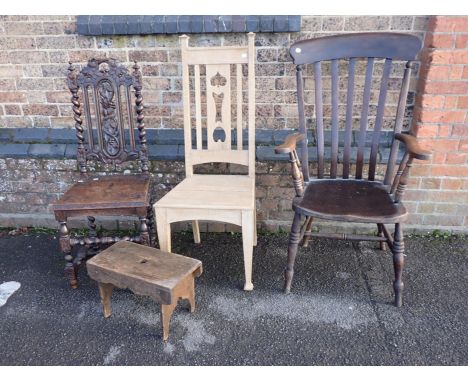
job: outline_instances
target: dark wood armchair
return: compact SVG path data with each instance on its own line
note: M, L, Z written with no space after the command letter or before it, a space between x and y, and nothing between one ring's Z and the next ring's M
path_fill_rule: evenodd
M127 240L149 245L151 240L148 227L152 228L153 222L150 194L150 180L143 111L141 75L138 65L134 64L132 73L113 59L90 59L87 65L78 73L70 62L67 84L71 92L77 140L78 138L77 160L82 179L68 189L64 195L52 205L56 219L60 224L60 246L66 261L65 273L72 288L77 288L77 267L85 257L96 254L100 246L123 240ZM97 237L95 216L136 216L139 220L139 235L119 237ZM128 161L139 160L141 173L130 175L117 175L95 176L88 173L88 160L104 163L114 167ZM89 237L70 237L66 222L70 217L88 217ZM79 246L77 251L72 251L73 246ZM132 97L136 100L133 108Z
M295 192L293 207L295 213L289 238L287 266L285 272L285 292L289 294L294 271L294 263L299 243L306 247L310 237L325 237L361 241L378 241L382 250L387 243L393 254L395 305L399 307L402 303L404 252L402 224L408 216L402 201L413 159L430 160L430 152L421 149L415 136L401 133L403 124L413 61L421 48L421 41L416 36L393 33L358 33L298 41L290 47L290 52L297 69L297 90L299 114L299 133L288 136L284 143L276 148L276 153L289 153ZM391 120L394 134L385 174L379 180L376 174L379 144L382 133L388 86L393 61L402 61L406 63L399 93L395 117ZM315 103L317 156L317 178L312 178L309 174L308 152L306 132L303 67L313 66ZM314 218L345 222L368 223L377 224L378 236L312 233L311 226ZM361 63L365 64L364 88L359 88L362 107L358 112L357 148L352 146L353 118L356 108L356 67ZM331 80L331 105L324 105L322 61L327 61ZM325 167L324 121L329 121L331 128L330 167ZM377 84L379 90L375 92L377 102L373 129L369 123L369 111L371 104L371 88ZM380 83L376 84L372 72L378 59L382 59ZM339 131L339 96L342 101L345 120L341 137ZM344 86L340 86L340 67L344 63L346 70ZM406 151L398 166L399 142L405 145ZM395 224L394 236L389 232L385 224ZM296 149L298 143L302 151L300 160ZM327 108L332 116L325 116ZM370 141L370 150L365 144Z

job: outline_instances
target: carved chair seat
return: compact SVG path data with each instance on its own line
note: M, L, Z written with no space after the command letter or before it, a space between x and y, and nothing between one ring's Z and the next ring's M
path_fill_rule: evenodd
M306 187L303 197L294 199L293 209L307 216L312 216L318 218L331 220L364 223L374 223L378 221L381 223L394 223L404 221L407 214L405 207L401 204L396 204L389 193L387 188L380 183L371 181L348 179L326 179L322 180L314 180Z
M88 211L93 210L93 213L102 215L106 214L113 215L137 215L144 216L147 210L150 206L150 179L148 175L115 175L92 178L75 184L69 189L65 193L60 199L53 203L53 207L55 214L59 219L76 216L83 215L83 211Z

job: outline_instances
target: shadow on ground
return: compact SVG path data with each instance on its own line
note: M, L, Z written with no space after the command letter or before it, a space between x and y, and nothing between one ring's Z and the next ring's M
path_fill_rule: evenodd
M298 253L292 292L289 296L282 293L283 271L286 259L287 236L262 236L254 253L254 292L242 291L243 277L242 244L240 236L225 234L202 234L202 245L193 245L190 234L174 234L173 252L197 258L203 262L204 272L196 283L197 312L190 314L183 302L174 313L168 344L162 342L158 305L147 298L135 296L127 290L115 290L112 299L113 315L107 320L102 317L97 286L87 275L85 267L80 269L80 289L70 290L62 275L64 262L55 237L43 233L0 238L0 284L10 281L20 282L21 286L0 309L0 364L7 365L433 365L463 365L468 363L468 302L466 288L468 284L467 239L408 238L406 244L408 256L404 276L405 285L404 304L400 309L393 307L391 253L377 250L374 243L362 243L357 251L349 242L318 239Z

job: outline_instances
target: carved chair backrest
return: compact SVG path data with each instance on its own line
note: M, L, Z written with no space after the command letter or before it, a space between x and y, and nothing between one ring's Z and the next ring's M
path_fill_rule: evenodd
M115 165L131 160L139 159L141 172L148 173L148 163L146 141L143 119L143 106L141 92L142 86L141 73L136 62L133 67L133 71L131 75L127 68L120 64L114 59L97 59L91 58L79 73L70 63L67 81L68 86L72 94L72 100L78 146L77 157L81 173L87 173L87 160L94 160ZM137 143L135 136L138 129L139 146ZM135 110L131 98L135 98ZM84 111L84 121L82 116Z
M182 57L183 82L185 155L186 177L193 175L193 165L212 162L234 163L248 166L248 175L253 177L255 173L255 66L254 33L248 33L248 46L234 47L188 47L189 37L184 35L180 37ZM244 147L243 140L246 124L248 144ZM192 120L193 116L195 124L195 134L192 140ZM243 81L246 73L247 81Z
M350 177L352 157L352 140L353 120L358 121L355 179L363 179L366 140L370 143L369 164L367 170L368 180L375 181L378 152L386 108L387 91L391 81L392 61L406 61L401 86L391 86L398 100L394 118L390 119L395 134L401 132L404 119L411 72L414 65L413 61L421 48L421 41L417 36L394 33L356 33L299 41L291 46L290 53L296 66L299 116L299 128L301 133L306 134L305 98L303 68L304 64L312 64L314 79L313 83L315 103L318 178L325 177L324 152L324 121L329 121L331 125L331 148L330 179L342 176L343 180ZM393 139L383 183L387 185L391 185L398 154L399 141ZM331 77L329 105L324 104L324 85L322 70L322 61L328 61ZM307 141L303 140L301 144L301 158L304 181L309 181ZM365 65L365 78L361 96L360 88L356 86L356 69L361 62ZM383 59L383 66L380 81L373 78L373 72L379 59ZM340 139L339 128L340 122L339 118L340 110L345 117L343 137ZM370 109L374 107L376 102L376 108L373 129L369 129ZM344 80L341 86L339 75L341 63L345 64ZM358 96L362 101L361 110L353 105ZM339 155L342 163L342 173L338 166ZM340 140L343 145L342 153L338 149ZM373 92L373 87L380 89ZM343 102L343 108L338 104ZM330 115L325 115L328 110Z

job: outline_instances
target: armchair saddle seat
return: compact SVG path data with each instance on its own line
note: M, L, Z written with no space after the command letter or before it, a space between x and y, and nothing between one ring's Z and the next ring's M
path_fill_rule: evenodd
M311 181L305 190L303 197L294 199L294 209L302 214L319 218L337 221L346 221L362 223L373 223L377 220L383 223L395 223L404 221L407 215L407 211L403 204L395 203L385 186L380 183L371 181L348 179L325 179Z

